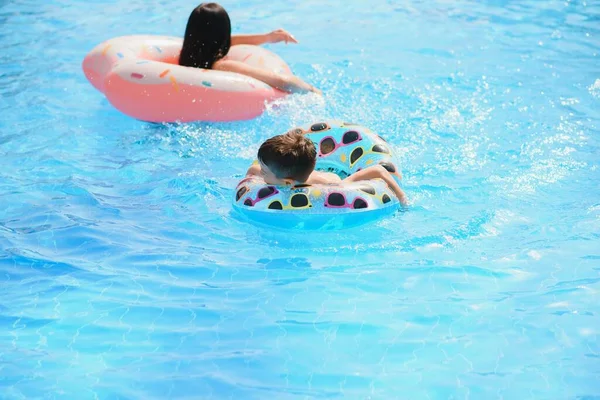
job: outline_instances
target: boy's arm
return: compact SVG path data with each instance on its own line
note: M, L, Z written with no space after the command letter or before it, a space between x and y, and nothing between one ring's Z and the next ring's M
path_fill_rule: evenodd
M377 166L372 166L357 172L353 174L344 180L344 182L354 182L373 179L383 179L386 183L392 190L399 200L402 205L405 206L408 204L407 199L405 194L389 172L381 165L375 165Z
M260 176L261 169L260 165L256 162L255 161L247 171L246 176L246 177L253 176Z

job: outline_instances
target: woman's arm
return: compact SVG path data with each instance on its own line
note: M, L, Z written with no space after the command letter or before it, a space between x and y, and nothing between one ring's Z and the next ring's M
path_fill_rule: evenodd
M284 41L286 43L299 43L291 34L286 31L282 29L278 29L269 33L263 34L254 34L232 35L231 38L231 46L246 44L244 45L254 45L258 46L267 43L276 43Z
M254 45L258 46L267 43L267 34L246 34L242 35L231 35L231 46L240 45L244 44L245 45Z
M321 92L317 89L293 75L284 75L248 65L242 62L229 60L219 60L213 66L214 70L228 71L237 73L252 77L265 83L275 88L286 92L295 93L299 93L314 92L320 94Z
M379 178L384 180L398 198L401 204L405 206L407 205L407 200L405 194L397 183L388 171L384 167L380 165L375 165L377 166L372 166L357 172L353 174L344 180L344 182L354 182Z

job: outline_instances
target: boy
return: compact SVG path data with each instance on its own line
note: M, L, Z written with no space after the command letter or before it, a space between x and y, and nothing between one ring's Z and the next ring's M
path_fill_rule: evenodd
M354 182L379 178L385 181L398 198L402 205L407 205L407 200L404 193L390 173L382 165L375 165L357 172L342 181L336 174L318 171L314 171L317 155L314 143L302 134L294 133L287 133L267 139L261 146L258 152L259 163L251 166L247 172L247 176L255 175L262 177L267 184L276 185L319 184L333 184L343 182Z

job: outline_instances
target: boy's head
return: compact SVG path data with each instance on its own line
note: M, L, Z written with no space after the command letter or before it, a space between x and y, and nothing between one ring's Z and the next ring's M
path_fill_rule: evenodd
M267 183L274 184L289 183L289 181L305 183L315 168L317 153L314 143L303 134L293 133L287 133L270 138L265 141L261 146L258 152L258 159L260 163L263 177Z

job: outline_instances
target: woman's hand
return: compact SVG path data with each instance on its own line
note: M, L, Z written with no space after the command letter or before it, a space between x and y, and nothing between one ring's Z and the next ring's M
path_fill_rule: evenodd
M277 43L281 42L290 43L298 43L298 41L288 32L282 29L278 29L267 34L267 43Z
M312 85L310 91L317 94L321 96L323 96L322 91L319 89L313 86Z

